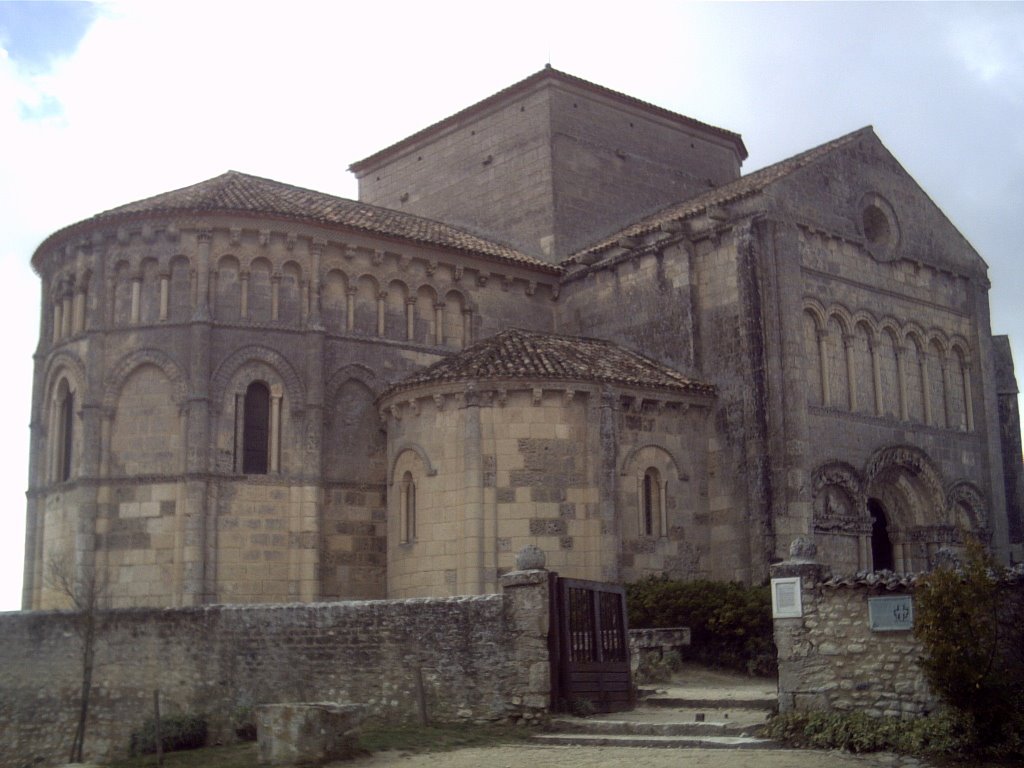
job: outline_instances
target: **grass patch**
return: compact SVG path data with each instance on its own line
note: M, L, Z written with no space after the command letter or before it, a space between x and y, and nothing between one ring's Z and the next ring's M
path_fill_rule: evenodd
M251 768L257 764L256 744L251 741L232 745L210 747L164 754L164 768ZM112 763L110 768L155 768L157 761L155 753L150 755L132 757Z
M468 747L481 747L526 741L535 733L536 729L500 724L482 724L453 723L424 726L412 725L364 725L356 745L358 751L369 753L391 750L406 752L425 752L448 751ZM164 755L164 768L252 768L257 762L256 743L246 742L237 744L168 753ZM111 764L110 768L154 768L157 764L154 754L123 759Z

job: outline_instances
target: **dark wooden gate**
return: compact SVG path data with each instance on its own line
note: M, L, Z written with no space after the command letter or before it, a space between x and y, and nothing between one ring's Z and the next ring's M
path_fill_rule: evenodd
M564 711L591 707L598 712L612 712L633 708L634 700L630 671L625 592L623 585L562 578L558 578L554 590L551 649L553 664L552 674L553 706Z

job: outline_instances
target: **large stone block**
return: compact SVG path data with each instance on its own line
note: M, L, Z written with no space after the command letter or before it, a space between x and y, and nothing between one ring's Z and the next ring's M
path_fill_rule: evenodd
M363 718L363 707L359 705L319 702L315 703L293 703L261 705L256 708L257 724L257 751L259 764L278 766L305 764L317 765L329 761L353 757L356 730Z

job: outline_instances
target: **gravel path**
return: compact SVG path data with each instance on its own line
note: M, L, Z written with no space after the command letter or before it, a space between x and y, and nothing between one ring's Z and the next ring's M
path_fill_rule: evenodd
M922 768L928 764L915 759L886 754L858 756L836 752L779 749L735 750L627 748L621 747L575 747L518 744L483 748L469 748L448 752L417 754L385 752L352 762L332 764L331 768L619 768L625 766L641 766L645 768L789 768Z

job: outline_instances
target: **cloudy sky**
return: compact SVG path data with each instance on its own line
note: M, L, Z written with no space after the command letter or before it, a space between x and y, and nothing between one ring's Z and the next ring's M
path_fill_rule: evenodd
M315 3L153 2L126 4L0 2L0 267L4 276L0 320L5 375L0 378L8 425L0 459L0 611L20 607L32 357L37 340L39 286L27 263L48 233L102 210L235 169L348 197L357 193L347 165L550 64L559 69L743 135L750 154L745 173L868 124L981 253L990 266L993 328L1014 338L1015 358L1024 365L1024 270L1019 269L1024 231L1024 3L796 4L686 4L678 2L435 2Z

